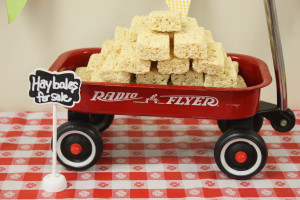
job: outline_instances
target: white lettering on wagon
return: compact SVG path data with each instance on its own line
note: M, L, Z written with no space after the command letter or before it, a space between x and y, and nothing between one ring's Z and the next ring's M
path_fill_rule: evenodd
M133 103L139 103L146 104L150 103L157 104L176 105L193 106L209 106L213 107L218 106L219 102L219 101L216 97L208 96L186 95L166 95L160 96L157 94L152 94L151 96L145 97L141 97L140 98L139 93L123 92L112 92L94 91L94 94L90 101L98 101L96 100L107 102L112 102L127 101L134 100Z
M174 95L170 95L166 96L160 96L169 98L167 102L165 104L184 105L203 106L209 106L213 107L218 105L219 104L219 100L215 97L207 96L189 96Z
M94 91L94 93L93 98L89 99L92 101L96 101L96 100L108 102L123 101L134 100L141 99L144 97L138 97L138 93L120 92L108 92L106 93L102 91Z

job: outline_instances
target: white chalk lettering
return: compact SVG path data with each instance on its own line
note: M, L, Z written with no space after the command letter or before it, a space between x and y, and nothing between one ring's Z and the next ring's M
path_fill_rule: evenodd
M32 87L31 90L34 91L35 91L35 87L36 87L36 91L39 91L40 78L39 76L37 81L35 80L35 76L33 76L32 79L32 84L31 82Z
M69 102L73 99L67 96L69 95L67 95L62 92L60 94L54 93L51 94L51 100L54 102Z
M77 78L74 72L54 72L46 71L42 69L37 69L34 74L30 75L30 84L29 96L34 99L36 103L40 104L45 103L58 103L65 106L70 107L74 106L74 104L80 102L80 90L81 82L79 78Z
M79 86L78 87L78 82L70 81L69 86L69 90L70 88L72 95L76 89L77 90Z
M33 91L37 90L35 91L38 91L46 89L46 91L48 94L51 88L52 82L53 81L49 81L49 83L47 80L43 79L42 80L40 76L37 77L37 79L36 81L36 77L33 76L32 82L32 86L31 90Z
M71 90L71 93L75 93L73 92L78 89L78 83L74 81L69 81L68 78L65 78L64 82L58 82L57 83L56 78L54 75L53 80L53 89L58 89Z
M37 98L39 103L49 102L48 101L48 100L50 96L51 95L43 95L45 94L41 91L38 91L38 94L36 98Z

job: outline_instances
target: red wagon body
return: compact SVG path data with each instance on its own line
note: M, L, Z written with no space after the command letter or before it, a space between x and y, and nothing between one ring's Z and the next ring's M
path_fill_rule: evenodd
M231 178L240 179L250 178L262 170L267 160L268 154L267 147L263 139L258 133L262 126L264 118L270 121L272 127L278 132L288 132L294 127L296 119L292 110L288 109L287 102L286 80L277 20L275 4L273 0L265 0L265 6L273 57L277 89L277 105L266 102L260 100L260 89L271 83L271 77L267 66L262 60L249 56L237 54L228 54L233 60L239 62L239 73L245 80L248 87L244 88L221 88L166 85L156 85L134 84L83 82L81 88L81 101L68 111L68 121L58 128L57 154L59 162L66 167L75 170L83 170L92 166L100 159L103 149L103 142L99 133L105 130L112 123L115 114L169 117L181 117L217 119L217 124L223 133L216 142L214 149L215 162L221 171ZM89 48L69 51L60 55L50 69L52 71L74 70L78 67L86 66L91 54L100 52L101 48ZM82 151L78 152L78 147L82 147Z
M224 119L228 120L248 118L256 114L259 108L260 96L260 89L271 83L271 77L266 63L259 59L249 56L237 54L229 54L233 60L239 62L239 72L245 80L248 86L247 88L219 88L205 87L185 86L163 85L152 85L129 83L131 84L119 83L107 83L83 82L81 88L81 101L69 110L86 113L103 114L137 115L148 116L179 117L201 118L212 119ZM87 65L90 55L94 53L98 53L102 50L98 48L91 48L87 49L80 49L67 52L58 57L58 58L51 67L49 71L55 71L74 70L78 67Z

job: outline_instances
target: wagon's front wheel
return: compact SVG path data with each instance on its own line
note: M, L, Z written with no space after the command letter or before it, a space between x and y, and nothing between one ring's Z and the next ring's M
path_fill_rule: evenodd
M271 125L276 131L281 132L287 132L291 130L292 130L295 125L296 121L296 118L294 112L290 109L285 110L287 111L277 111L279 117L274 119L277 119L273 121L271 119Z
M66 122L58 128L57 133L57 161L67 168L78 171L87 169L93 165L98 161L102 154L103 150L103 142L101 137L98 131L94 126L88 123L82 122Z
M228 131L219 138L215 146L214 155L216 163L222 172L224 172L228 177L236 179L248 179L256 174L261 171L265 164L267 159L267 148L265 143L261 136L254 131L250 129L236 129Z

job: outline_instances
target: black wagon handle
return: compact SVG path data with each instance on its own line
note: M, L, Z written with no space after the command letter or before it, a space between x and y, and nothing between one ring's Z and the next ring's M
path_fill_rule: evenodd
M274 67L276 79L277 93L277 108L281 110L282 111L284 111L288 109L287 100L287 94L286 77L284 61L280 36L278 22L277 18L277 14L275 2L274 0L264 0L265 10L267 21L269 33L270 42L272 53Z

